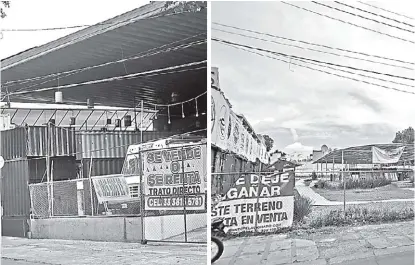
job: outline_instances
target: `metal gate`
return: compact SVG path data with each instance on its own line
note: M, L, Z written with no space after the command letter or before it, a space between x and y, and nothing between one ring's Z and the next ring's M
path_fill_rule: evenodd
M142 228L142 237L144 242L156 242L207 243L207 197L206 144L193 144L177 147L173 147L162 149L146 150L138 153L137 161L141 161L140 180L141 185L140 189Z

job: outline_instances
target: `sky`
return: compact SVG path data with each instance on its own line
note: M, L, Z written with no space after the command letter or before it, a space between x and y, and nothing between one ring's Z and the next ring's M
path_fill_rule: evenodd
M415 123L415 94L404 93L315 71L292 64L297 63L304 64L293 59L282 62L231 47L212 41L212 65L219 68L220 87L232 104L234 111L245 115L257 133L267 134L274 139L274 148L291 153L309 154L312 149L319 150L323 144L333 148L338 148L377 143L391 143L397 131L404 129ZM415 62L415 44L395 39L349 25L277 2L212 2L212 22L220 23L237 27L309 42L407 61ZM414 71L393 66L378 64L301 49L236 35L230 32L332 52L338 51L278 39L260 34L251 33L224 27L219 25L212 25L212 38L220 39L302 57L402 76L414 77ZM415 34L393 28L311 3L295 1L290 3L324 14L379 31L404 38L415 42ZM415 1L390 1L390 3L380 2L370 2L374 5L415 18ZM392 14L383 12L357 2L347 2L348 4L398 20L415 25L415 21ZM340 72L335 72L342 75L414 92L415 88L386 82ZM415 82L398 78L361 72L363 74L415 86ZM343 54L414 68L415 65L406 64L353 54L339 52ZM359 12L331 2L324 2L325 4L355 13ZM378 20L383 18L360 12L363 16ZM332 72L334 70L308 65L323 70ZM391 25L394 21L382 19ZM392 25L405 26L401 23Z
M61 27L80 25L90 25L109 19L113 17L127 12L149 3L151 1L122 0L124 1L108 1L104 5L102 1L95 0L83 1L79 0L67 1L47 1L43 0L35 1L11 1L10 8L6 9L7 17L0 20L0 29L17 29ZM77 31L83 28L71 29L48 31L24 32L3 32L3 37L0 41L0 58L5 58L30 48L44 44Z

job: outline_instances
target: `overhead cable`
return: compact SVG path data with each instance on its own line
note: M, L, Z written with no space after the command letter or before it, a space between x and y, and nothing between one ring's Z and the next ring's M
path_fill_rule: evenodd
M211 39L218 42L222 42L230 44L260 51L274 54L296 59L301 59L318 63L323 64L345 68L346 68L357 71L361 71L379 75L383 75L391 77L403 79L413 81L415 81L415 78L403 76L394 75L392 74L374 71L350 66L342 65L314 59L283 53L273 51L261 48L251 46L237 43L221 39L213 38Z
M314 68L309 66L299 64L291 61L287 61L279 58L273 57L268 55L253 51L248 48L244 48L221 42L221 44L226 45L233 48L241 50L261 56L276 60L281 61L288 64L294 65L316 71L343 78L352 80L358 82L380 87L387 89L396 91L415 95L415 92L400 89L383 85L370 82L363 80L341 75L323 70Z
M390 37L396 39L407 42L415 44L415 41L410 40L396 36L369 28L356 24L346 21L336 18L330 16L305 8L287 2L281 1L281 3L297 8L302 10L316 14L334 20L347 24L357 27L373 32Z
M254 33L271 37L285 40L295 42L297 42L314 46L335 50L352 53L366 56L371 57L388 60L407 64L415 65L415 62L410 62L392 58L384 57L385 56L374 55L362 52L354 51L346 49L329 46L327 45L314 43L285 37L267 33L262 32L243 28L238 27L224 24L215 22L211 22L213 24L229 28L235 29L252 33Z
M365 19L371 21L388 26L394 28L404 31L412 33L415 33L414 31L403 28L389 24L389 23L384 22L370 18L368 18L364 16L350 12L346 11L342 9L330 6L319 2L314 1L310 1L313 3L327 8L333 9L337 11L351 15Z
M265 39L247 35L239 33L233 32L228 31L215 28L211 29L214 30L226 33L240 36L254 39L263 41L270 42L281 45L293 47L301 49L309 50L317 52L322 53L348 58L364 61L379 64L395 67L400 68L411 70L415 70L414 69L409 67L392 64L390 64L382 62L370 60L352 56L346 55L325 51L315 49L297 45L284 43L272 40Z
M365 10L358 7L357 7L343 3L342 2L334 1L336 4L345 6L350 8L353 9L370 14L376 16L393 21L400 24L403 24L410 27L415 27L414 25L401 21L376 13Z
M411 20L415 20L415 18L411 17L395 12L379 7L375 6L371 4L365 3L367 2L357 1L360 3L364 5L369 6L373 8L381 10L389 13L403 17L404 17Z

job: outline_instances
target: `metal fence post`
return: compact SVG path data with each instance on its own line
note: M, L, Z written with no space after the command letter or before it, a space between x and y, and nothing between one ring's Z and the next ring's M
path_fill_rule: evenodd
M144 186L143 179L143 171L142 164L143 166L142 159L142 152L140 149L138 152L139 155L138 160L136 166L136 170L138 167L140 179L139 177L140 186L139 184L140 192L140 209L141 229L141 244L146 244L145 233L145 224L144 220L145 208L145 198L144 189L143 184Z
M184 221L184 229L185 243L189 242L188 241L187 236L187 221L186 206L187 200L186 202L185 184L185 168L184 159L185 155L184 154L184 149L182 145L181 150L182 165L183 189L183 203Z
M93 156L91 153L91 157L89 170L89 174L88 178L89 178L90 193L91 207L91 215L94 216L94 210L95 210L93 198L93 193L92 176L92 168L93 160Z

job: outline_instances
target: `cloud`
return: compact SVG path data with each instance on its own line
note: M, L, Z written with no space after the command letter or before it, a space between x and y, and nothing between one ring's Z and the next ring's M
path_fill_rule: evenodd
M413 113L415 113L415 96L303 68L260 56L212 42L212 64L219 67L221 88L230 100L236 111L248 117L256 132L268 135L273 138L276 149L282 149L298 142L305 146L317 148L323 145L343 147L374 143L390 143L394 137L396 132L414 124ZM408 55L414 48L407 43L331 20L287 6L279 2L212 2L212 21L285 37L305 41L408 61ZM403 69L326 54L233 35L215 29L224 29L214 24L211 36L218 38L288 54L402 76L412 76L413 72ZM340 72L335 72L357 79L402 89L409 89L399 85ZM392 9L415 10L415 2L393 3ZM243 34L283 42L274 38L244 32ZM336 13L339 17L353 22L354 18ZM308 2L297 3L308 8L313 8L313 4ZM359 20L359 24L372 28L372 24ZM375 78L392 79L382 75L370 75ZM382 7L391 9L391 4L382 3ZM413 39L413 35L409 34L402 37ZM388 33L388 28L382 28L383 32ZM295 43L303 47L307 45ZM225 30L241 33L235 30Z
M284 148L283 150L289 154L294 154L292 153L301 154L304 156L310 155L312 153L313 149L313 147L304 145L303 144L299 142L295 142L295 143L289 145Z
M293 128L290 129L290 130L293 137L293 141L296 142L298 141L298 136L297 131Z

